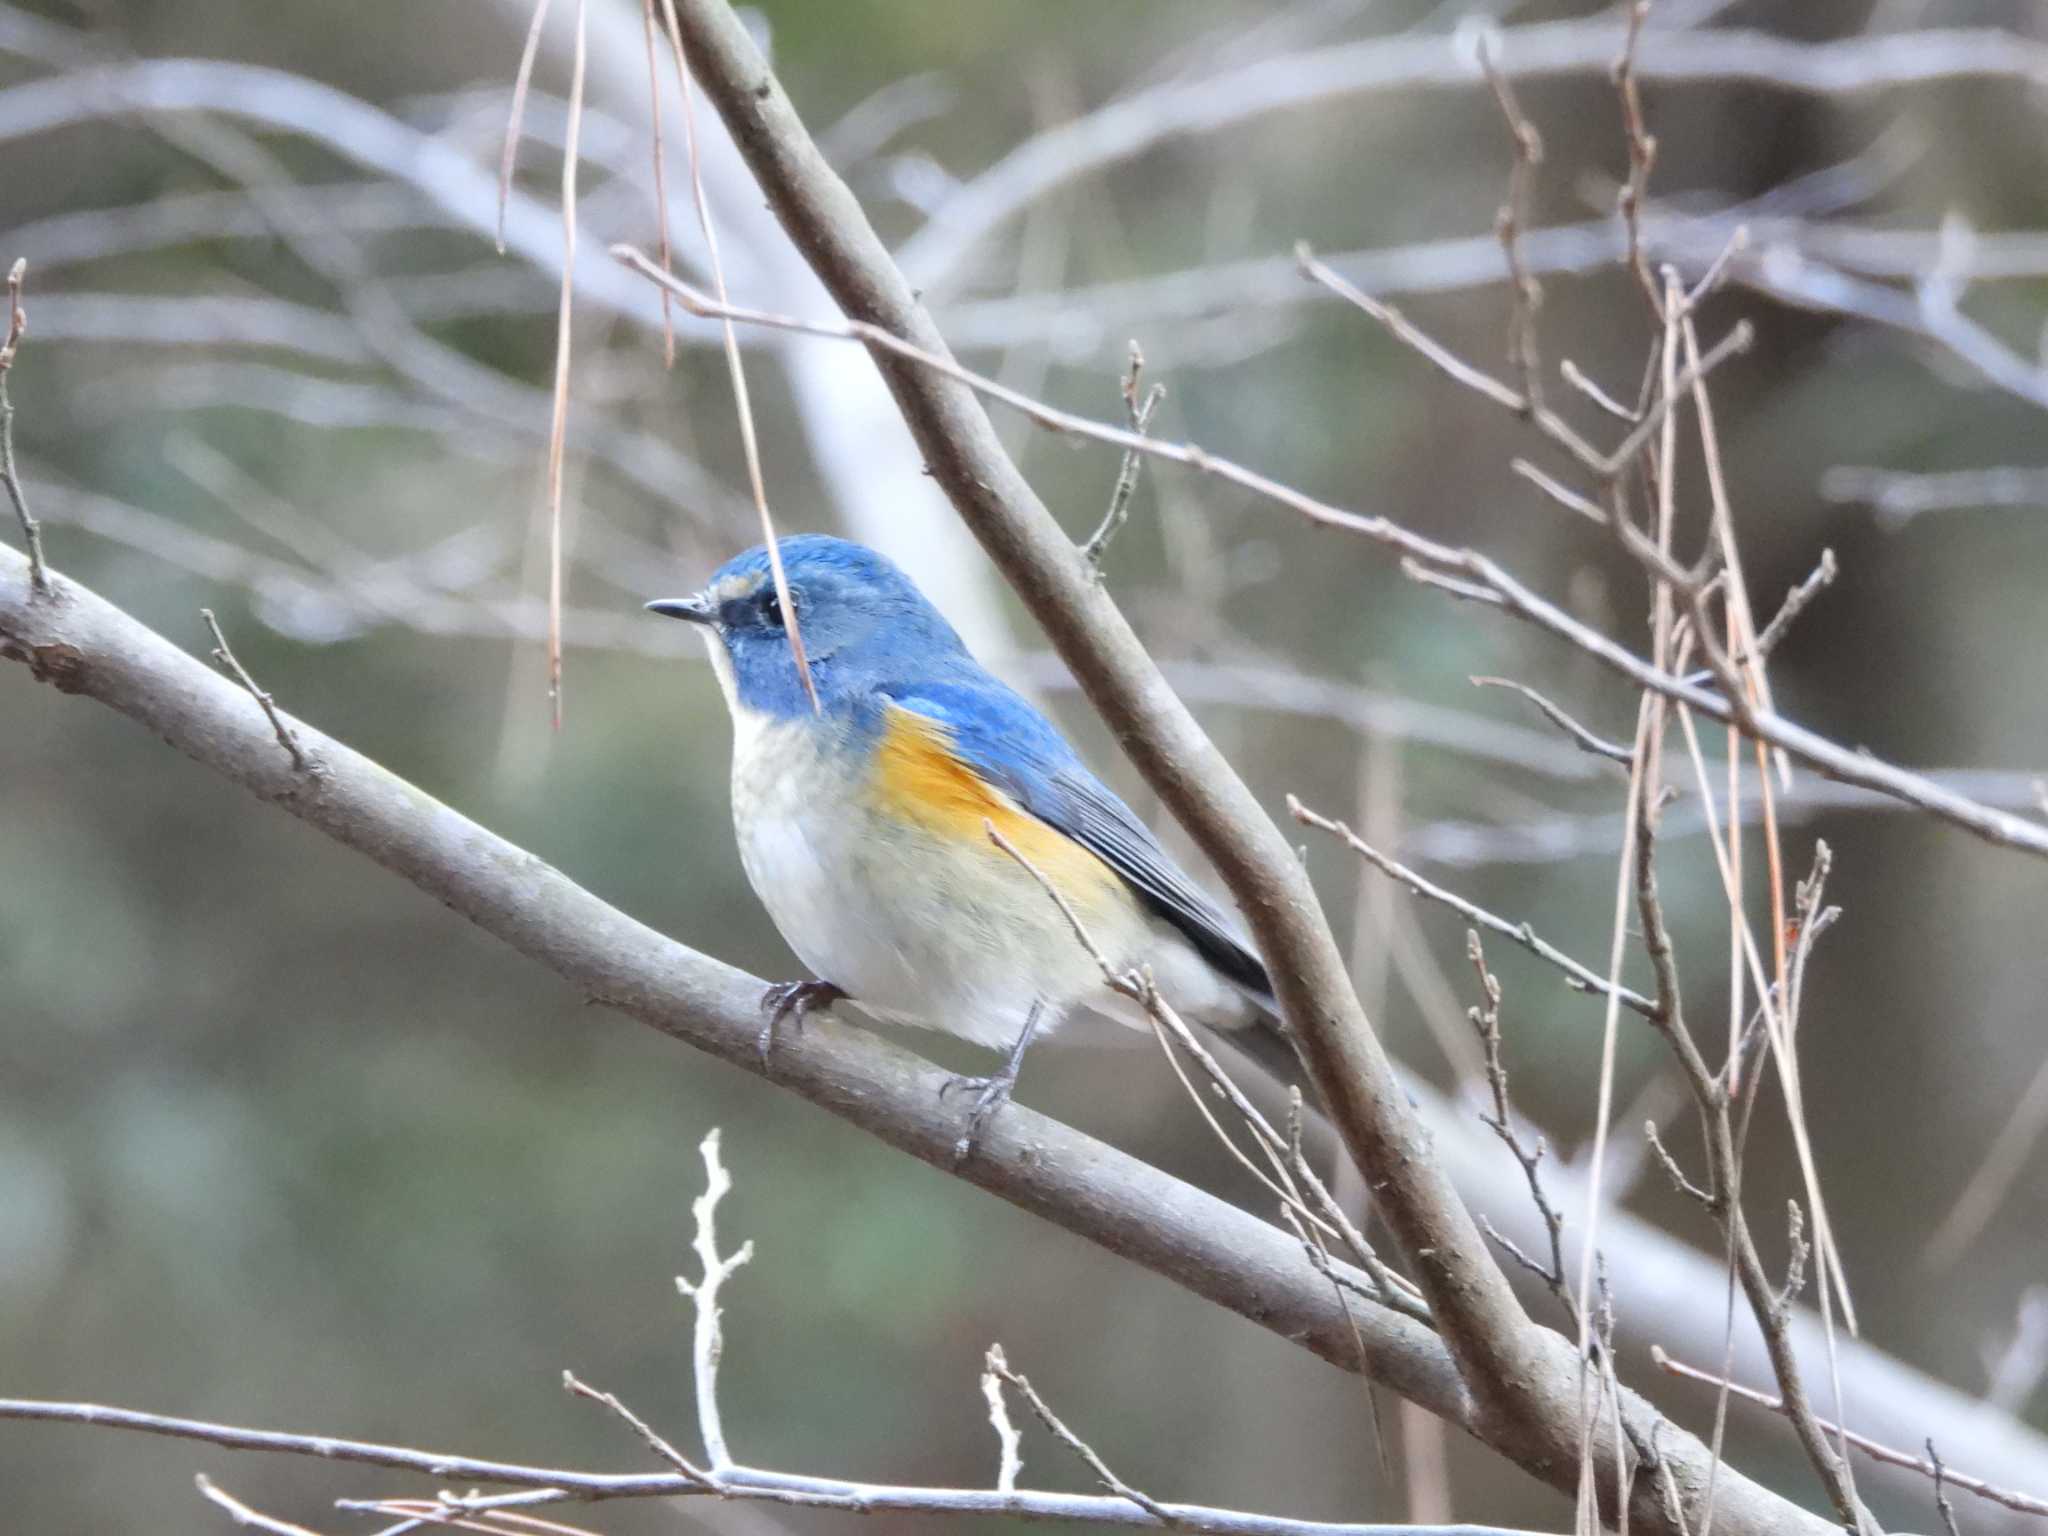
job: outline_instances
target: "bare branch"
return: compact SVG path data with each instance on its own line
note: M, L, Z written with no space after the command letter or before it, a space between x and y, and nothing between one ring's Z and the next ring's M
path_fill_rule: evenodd
M1780 608L1756 639L1755 650L1758 657L1766 657L1775 649L1791 626L1820 592L1833 583L1839 570L1832 549L1823 549L1820 561L1809 575L1789 592Z

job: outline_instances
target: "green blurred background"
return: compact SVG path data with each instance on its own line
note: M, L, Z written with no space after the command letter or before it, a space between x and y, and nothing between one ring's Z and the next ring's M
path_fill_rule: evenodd
M637 1466L636 1446L556 1383L567 1365L688 1440L688 1317L669 1280L686 1263L698 1139L718 1125L737 1184L723 1228L758 1251L727 1293L726 1427L756 1465L890 1481L988 1483L994 1462L975 1377L993 1338L1129 1481L1162 1496L1340 1519L1404 1513L1399 1417L1383 1475L1359 1387L1275 1339L579 997L415 892L89 705L0 676L0 1390L566 1464ZM728 832L724 713L691 639L637 610L754 540L722 358L696 331L665 374L650 301L603 260L607 240L654 241L638 6L595 0L571 449L567 723L551 732L544 686L542 500L568 14L544 35L508 257L472 215L493 174L527 7L453 0L285 7L220 0L53 1L0 16L0 260L29 257L31 335L12 380L22 464L54 562L198 654L206 605L282 703L682 941L773 977L794 965L745 887ZM1946 215L2019 244L1949 247L1952 270L2008 265L1966 308L2029 371L2048 306L2043 84L1973 77L1819 95L1724 81L1648 85L1660 249L1695 274L1741 212L1757 222L1742 280L1707 306L1709 337L1748 315L1760 339L1714 392L1751 588L1766 609L1831 546L1844 575L1786 641L1772 675L1793 717L1913 766L2014 770L1977 787L2022 809L2048 754L2048 529L2039 500L1890 516L1823 480L1842 465L1910 472L2041 466L2048 415L1923 336L1815 303L1828 280L1910 312ZM1363 92L1166 141L1052 189L921 283L973 363L1067 407L1113 418L1127 336L1170 391L1157 425L1342 504L1488 551L1634 645L1643 644L1641 583L1607 545L1507 471L1527 436L1288 274L1293 241L1340 253L1424 243L1385 287L1460 353L1501 368L1508 300L1488 231L1506 179L1507 133L1482 85ZM1387 555L1190 476L1148 475L1106 575L1163 659L1239 669L1193 674L1204 717L1258 794L1369 820L1433 874L1596 963L1606 950L1621 788L1470 675L1509 672L1618 736L1634 703L1586 658L1403 579ZM1917 818L1793 799L1792 862L1825 835L1845 916L1819 952L1802 1039L1818 1158L1869 1339L2048 1428L2048 1397L2008 1347L2048 1306L2048 1153L2023 1133L2048 1045L2042 867ZM1016 144L1132 93L1378 37L1457 49L1462 6L845 0L760 7L783 82L894 244L911 239ZM1141 810L1152 803L932 492L858 353L746 338L780 525L854 532L904 557L1001 668L1040 694ZM194 1468L275 1514L346 1531L327 1501L421 1482L57 1427L0 1423L0 1523L21 1531L213 1531ZM1311 844L1308 859L1393 1049L1444 1086L1470 988L1456 919L1373 894L1341 850ZM1022 1097L1237 1200L1249 1193L1149 1051L1035 1056ZM1601 1009L1498 945L1518 1103L1572 1156L1590 1132ZM1607 242L1623 150L1613 90L1597 68L1520 88L1547 145L1532 221ZM1611 262L1563 247L1541 311L1547 352L1631 393L1650 333L1642 302ZM2023 3L1677 5L1657 20L1819 39L1981 24L2044 44L2043 12ZM1707 847L1679 807L1664 875L1697 1021L1725 1013L1725 918ZM822 312L707 121L707 175L740 301ZM1027 473L1077 537L1101 516L1114 457L1002 421ZM1562 1527L1568 1505L1454 1436L1449 1479L1458 1516ZM840 1517L725 1505L599 1509L574 1518L603 1531L839 1529ZM1814 1486L1775 1424L1735 1415L1736 1461L1809 1504ZM1624 1026L1618 1099L1678 1118L1662 1050ZM1798 1185L1775 1108L1751 1155L1753 1209L1773 1212ZM2013 1161L1984 1218L1930 1242L2014 1117ZM1284 704L1274 675L1334 681L1375 724ZM1697 1245L1711 1235L1650 1176L1626 1200ZM1837 229L1907 236L1908 270L1844 255ZM214 114L154 96L181 57L238 66L181 84ZM696 260L673 120L668 162L680 259ZM1508 28L1602 15L1577 6L1492 5ZM1031 1480L1087 1486L1052 1444L1031 1443ZM455 164L468 215L420 190ZM1619 1270L1623 1336L1655 1339ZM393 164L347 152L391 124ZM1672 1412L1704 1428L1708 1398L1670 1393ZM1613 432L1556 381L1551 393L1590 430ZM1194 299L1138 281L1191 270ZM1247 288L1230 263L1278 262Z

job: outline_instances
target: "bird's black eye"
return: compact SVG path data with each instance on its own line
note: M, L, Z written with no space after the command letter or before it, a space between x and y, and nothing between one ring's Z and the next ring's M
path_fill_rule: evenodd
M763 623L770 628L778 630L784 628L784 618L781 602L777 593L772 588L764 594L761 603L761 615Z

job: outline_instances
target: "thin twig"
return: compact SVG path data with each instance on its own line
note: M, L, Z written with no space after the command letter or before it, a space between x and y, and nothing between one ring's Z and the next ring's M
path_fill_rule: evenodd
M1623 49L1611 72L1622 107L1624 133L1629 154L1630 174L1617 194L1617 206L1627 234L1625 264L1636 278L1653 315L1663 312L1660 295L1645 254L1640 221L1657 152L1657 141L1648 133L1642 107L1637 71L1637 57L1642 30L1650 8L1650 0L1629 0Z
M1501 985L1488 969L1477 930L1467 930L1467 954L1479 981L1483 1001L1466 1012L1480 1039L1485 1057L1485 1071L1494 1113L1480 1117L1510 1151L1522 1169L1533 1202L1546 1228L1549 1246L1549 1260L1538 1263L1489 1228L1489 1235L1543 1281L1576 1329L1579 1321L1578 1308L1567 1281L1561 1235L1564 1218L1549 1199L1539 1171L1548 1146L1540 1134L1531 1146L1525 1146L1514 1126L1500 1036Z
M1111 990L1138 1003L1151 1019L1167 1058L1199 1112L1234 1159L1280 1201L1283 1211L1341 1239L1379 1287L1378 1302L1424 1322L1432 1322L1430 1311L1414 1285L1387 1268L1302 1157L1297 1139L1284 1142L1160 993L1146 970L1119 971L1106 956L1064 894L1041 869L985 817L984 829L991 842L1021 867L1052 900ZM1273 1166L1271 1176L1257 1165L1225 1130L1184 1072L1168 1041L1197 1061L1217 1091L1237 1113ZM1339 1280L1313 1244L1305 1244L1318 1270Z
M1495 228L1509 271L1513 295L1507 349L1510 366L1518 370L1526 409L1531 414L1543 410L1537 319L1543 293L1522 255L1521 236L1529 221L1529 202L1535 173L1543 158L1542 140L1533 123L1524 115L1507 77L1501 72L1496 56L1498 38L1490 35L1481 37L1477 50L1479 62L1507 124L1514 147L1507 196L1496 216Z
M1838 573L1836 558L1831 548L1824 548L1816 568L1802 581L1790 590L1780 608L1757 637L1754 650L1758 657L1766 657L1775 649L1791 626L1820 592L1832 584Z
M1018 1392L1041 1423L1088 1466L1099 1482L1114 1495L1129 1501L1151 1515L1164 1526L1177 1527L1179 1522L1167 1508L1142 1491L1127 1484L1113 1472L1094 1449L1077 1435L1059 1418L1027 1379L1008 1365L1000 1344L992 1344L987 1353L988 1369Z
M1787 1412L1782 1399L1675 1360L1659 1346L1652 1346L1652 1361L1668 1374L1726 1390L1739 1399L1781 1415ZM1944 1481L1994 1503L2029 1514L2048 1516L2048 1499L1995 1486L1980 1479L1943 1467ZM1933 1463L1822 1419L1821 1426L1826 1433L1842 1437L1873 1460L1919 1472L1931 1478L1936 1474Z
M1618 400L1588 375L1569 357L1560 360L1559 372L1566 382L1602 411L1631 426L1640 422L1642 413Z
M1648 1144L1677 1191L1699 1202L1711 1211L1719 1211L1721 1201L1714 1192L1698 1185L1686 1174L1676 1158L1661 1141L1656 1123L1652 1121L1645 1121L1645 1133Z
M263 1531L272 1536L320 1536L309 1528L262 1514L220 1488L203 1474L195 1474L195 1486L203 1497L227 1513L235 1525Z
M22 529L29 561L31 589L39 595L50 591L39 522L30 514L16 467L13 434L14 409L8 390L11 371L27 328L27 318L21 299L27 264L25 259L17 259L10 269L6 282L7 324L4 342L0 342L0 481L4 483Z
M1474 676L1469 680L1476 686L1506 687L1519 693L1588 753L1626 765L1630 760L1630 749L1623 745L1600 737L1574 719L1560 707L1532 687L1515 680L1491 676Z
M312 765L293 732L284 722L270 694L259 687L251 675L231 650L214 612L206 607L199 611L215 642L211 655L216 664L233 675L257 702L268 719L279 742L288 754L295 769L302 772L309 771Z
M1928 1457L1933 1466L1934 1500L1948 1536L1961 1536L1952 1502L1946 1496L1944 1485L1948 1475L1946 1467L1937 1451L1932 1436L1924 1441Z
M1670 399L1660 397L1612 450L1602 453L1552 410L1531 404L1527 397L1460 359L1411 323L1397 309L1363 292L1313 254L1307 244L1297 245L1297 261L1305 275L1352 303L1452 379L1528 420L1602 483L1614 481L1629 468L1695 381L1750 345L1755 333L1746 321L1740 322L1696 364L1684 370Z
M715 1490L720 1486L717 1477L697 1467L613 1393L597 1389L581 1381L570 1371L564 1370L562 1377L564 1389L574 1396L598 1403L623 1421L659 1459L692 1481Z
M1513 923L1436 884L1367 843L1345 823L1321 815L1290 795L1287 801L1289 813L1297 822L1320 829L1342 840L1362 858L1421 897L1441 903L1467 919L1518 944L1565 973L1569 984L1580 990L1606 994L1611 983L1538 936L1528 922ZM1656 1018L1656 1003L1625 987L1616 988L1620 1002L1645 1018Z
M1130 502L1139 479L1144 455L1133 447L1125 451L1107 511L1101 523L1080 548L1083 557L1098 573L1109 546L1126 521ZM1121 387L1130 431L1145 436L1155 411L1165 397L1165 385L1156 383L1140 394L1140 378L1145 359L1136 340L1129 343L1129 365Z

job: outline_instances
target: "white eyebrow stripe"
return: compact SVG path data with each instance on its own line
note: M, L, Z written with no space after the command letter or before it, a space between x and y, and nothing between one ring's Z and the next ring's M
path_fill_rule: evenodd
M759 574L750 576L737 575L726 577L712 588L711 596L721 602L747 599L757 594L762 588L765 577Z

